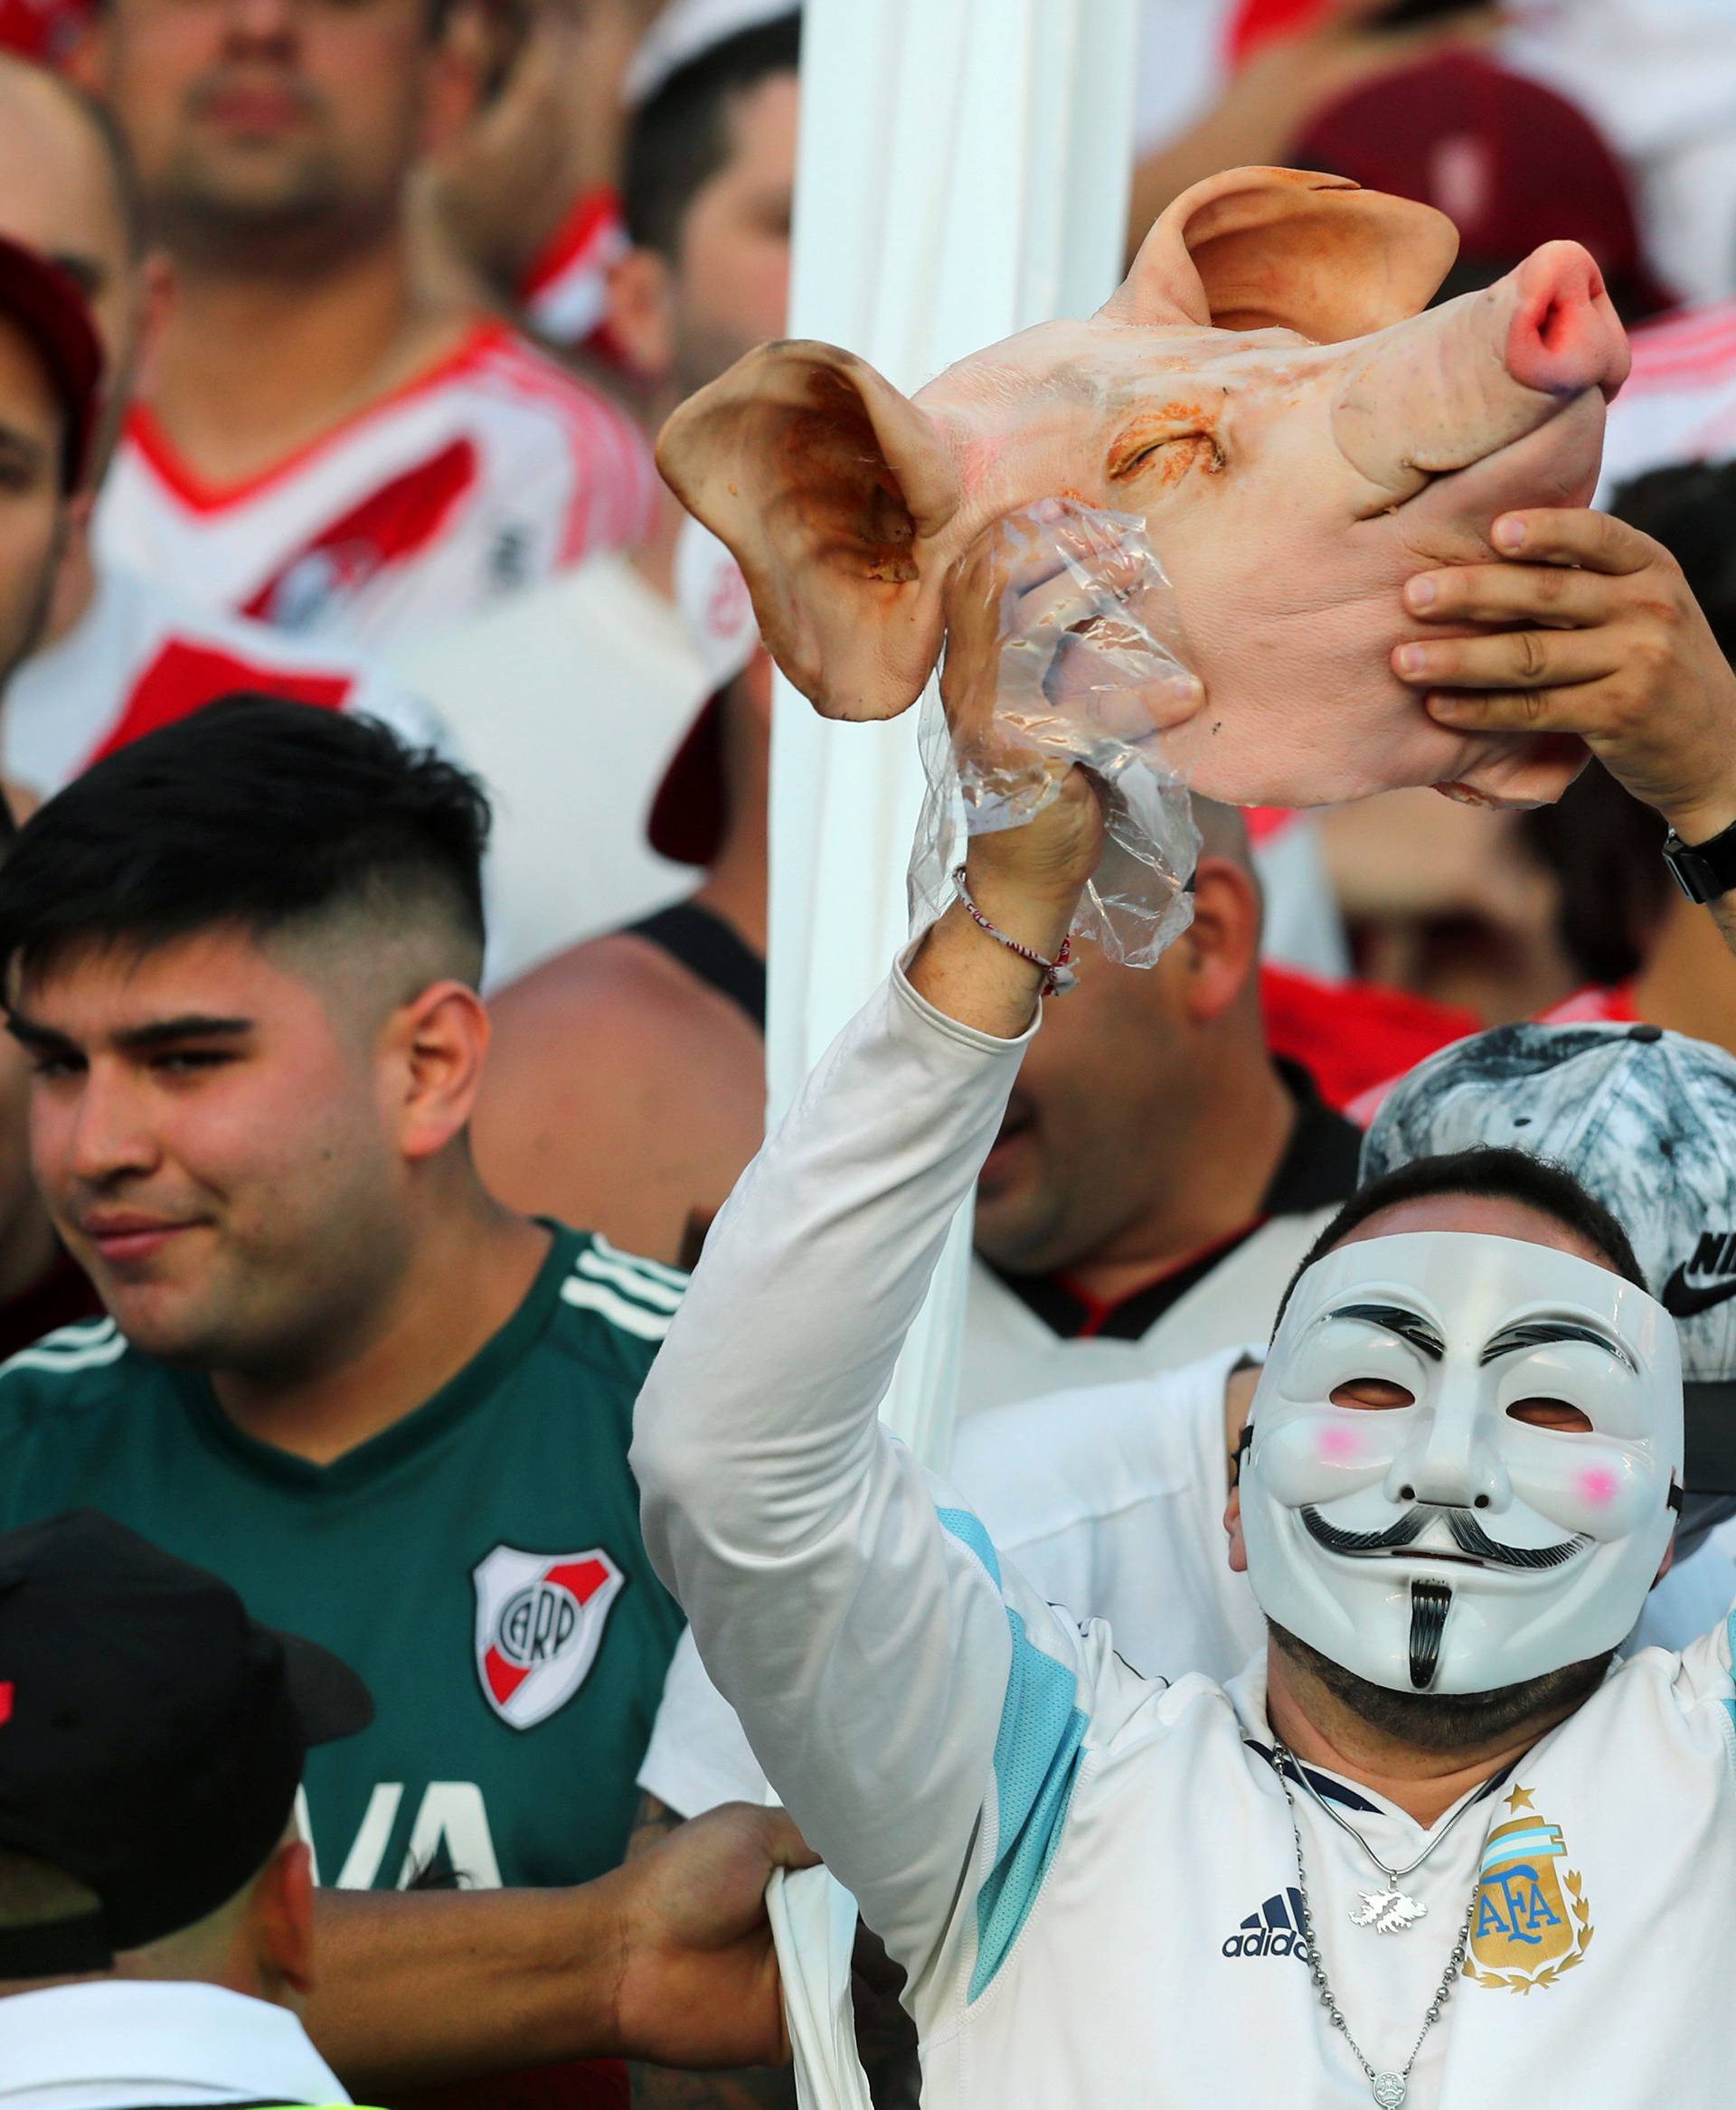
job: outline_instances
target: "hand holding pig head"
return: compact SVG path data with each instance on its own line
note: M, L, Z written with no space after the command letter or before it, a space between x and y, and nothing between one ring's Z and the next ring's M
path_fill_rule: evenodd
M953 573L998 521L1060 494L1086 511L1131 516L1173 588L1188 665L1201 683L1165 737L1166 759L1202 794L1229 801L1310 805L1420 783L1505 804L1557 797L1581 758L1558 752L1530 768L1513 736L1461 734L1431 720L1392 672L1392 652L1423 628L1405 615L1399 589L1419 569L1486 560L1492 520L1517 504L1583 505L1597 476L1605 403L1627 372L1626 342L1590 256L1571 243L1548 244L1496 286L1422 314L1457 249L1452 224L1433 210L1317 174L1246 168L1194 185L1157 220L1120 290L1090 321L1047 323L958 363L909 399L853 353L812 341L762 345L674 414L658 446L665 477L741 561L765 641L785 673L826 716L895 716L920 693L955 624L949 701L961 725L979 705L985 650Z
M1015 854L1071 867L1090 837L1086 892L1074 928L1118 959L1147 966L1187 924L1199 845L1187 799L1162 755L1162 733L1198 710L1201 686L1180 657L1172 591L1136 517L1094 511L1072 500L1047 499L999 516L953 567L945 588L946 650L939 687L944 725L926 714L920 738L930 788L910 867L913 899L936 915L946 908L962 834L978 863L1007 834L1042 838Z
M1071 501L1049 499L1008 513L991 523L954 568L945 586L946 648L939 686L968 805L1001 809L983 824L1005 827L1030 816L1071 765L1108 748L1134 752L1155 749L1162 731L1198 710L1201 686L1165 639L1175 625L1169 585L1144 543L1137 520L1094 512Z

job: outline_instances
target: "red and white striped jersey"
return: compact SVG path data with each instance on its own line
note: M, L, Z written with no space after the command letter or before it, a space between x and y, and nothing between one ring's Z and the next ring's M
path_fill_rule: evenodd
M634 545L650 532L658 501L648 445L628 415L500 323L479 322L448 357L261 474L224 490L205 486L176 455L146 407L135 410L97 511L100 557L202 602L288 629L379 648L461 622L500 595L541 579L599 550Z
M609 272L631 247L618 195L610 186L599 186L583 193L526 274L519 297L524 314L543 339L561 346L582 345L614 364L628 363L608 327Z
M1620 485L1654 468L1699 461L1720 461L1736 455L1736 298L1694 309L1636 331L1632 335L1633 372L1609 411L1599 504L1606 504Z
M7 685L0 715L0 775L49 797L90 765L148 731L180 720L232 691L254 691L332 709L366 711L420 746L450 747L438 719L397 680L347 650L283 636L262 624L205 610L160 585L109 568L99 577L96 597L84 617L68 636L24 662Z

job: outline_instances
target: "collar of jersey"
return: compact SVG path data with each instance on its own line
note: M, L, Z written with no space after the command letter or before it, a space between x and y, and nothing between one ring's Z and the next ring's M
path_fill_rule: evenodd
M197 1424L216 1447L259 1476L309 1493L333 1494L371 1485L407 1460L423 1453L487 1399L542 1333L558 1304L561 1285L572 1269L580 1236L545 1219L538 1219L553 1234L549 1252L518 1309L475 1355L428 1399L380 1433L322 1465L259 1439L238 1428L222 1408L204 1372L170 1372L184 1389Z

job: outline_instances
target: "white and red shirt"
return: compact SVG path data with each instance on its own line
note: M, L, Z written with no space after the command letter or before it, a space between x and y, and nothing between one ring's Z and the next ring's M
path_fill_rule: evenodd
M439 719L397 680L347 650L287 637L260 623L207 611L163 586L111 568L99 574L95 598L82 620L65 637L28 659L14 673L0 710L0 775L48 797L99 758L144 734L188 716L229 692L251 690L331 709L366 711L418 745L449 746Z
M215 608L250 616L280 627L377 647L460 623L500 595L543 579L599 550L632 545L651 532L657 500L649 446L627 414L495 320L478 322L449 356L259 475L223 489L204 485L177 455L146 405L134 410L97 513L98 546L103 559Z
M622 350L607 326L609 272L631 247L617 192L603 184L589 190L579 198L550 241L527 271L518 297L524 315L542 338L561 346L582 345L614 364L627 364Z

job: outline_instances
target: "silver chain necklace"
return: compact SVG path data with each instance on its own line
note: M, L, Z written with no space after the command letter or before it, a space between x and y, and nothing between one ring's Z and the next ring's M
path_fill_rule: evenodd
M1278 1780L1286 1799L1295 1842L1303 1937L1307 1945L1311 1977L1332 2025L1341 2035L1368 2080L1374 2103L1382 2110L1400 2110L1407 2096L1409 2077L1429 2031L1437 2021L1467 1959L1478 1886L1475 1884L1457 1942L1424 2016L1415 2044L1401 2071L1376 2071L1351 2034L1326 1975L1314 1930L1299 1823L1285 1768L1295 1762L1285 1747L1275 1741L1274 1754ZM1299 1765L1296 1767L1307 1787L1306 1776ZM1329 1815L1335 1814L1322 1802Z
M1320 1810L1357 1844L1366 1858L1387 1879L1384 1889L1360 1893L1362 1906L1349 1915L1352 1924L1384 1934L1403 1932L1428 1914L1426 1904L1404 1892L1399 1885L1438 1850L1469 1809L1483 1799L1482 1794L1470 1796L1409 1864L1392 1869L1376 1855L1358 1829L1326 1800L1304 1769L1281 1744L1274 1744L1280 1780L1284 1780L1283 1764L1286 1760L1295 1768L1307 1793Z

